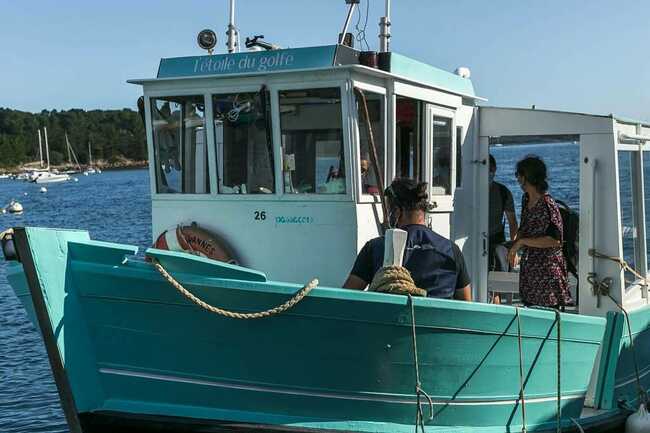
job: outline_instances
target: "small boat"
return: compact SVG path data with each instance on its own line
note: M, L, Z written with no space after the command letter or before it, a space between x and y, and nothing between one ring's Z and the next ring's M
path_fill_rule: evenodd
M10 174L6 174L2 173L4 174L0 174L0 179L6 179L11 178L11 175Z
M55 183L63 182L69 180L70 178L69 174L51 172L40 172L34 177L32 181L38 184Z
M5 250L8 280L31 320L41 331L70 431L138 431L143 427L169 431L240 431L410 433L416 424L425 433L593 430L621 427L627 416L645 402L650 379L650 313L643 164L650 123L609 116L488 106L476 92L465 67L457 75L389 50L390 14L381 18L379 54L362 53L343 43L356 2L350 2L348 18L337 44L309 47L235 52L236 26L229 24L229 53L213 54L210 34L198 37L208 55L160 59L155 78L131 81L144 89L139 105L147 128L154 246L140 256L135 245L92 240L86 231L17 226L2 242L16 246ZM579 263L573 304L563 311L489 303L491 292L518 285L518 274L496 275L488 271L486 238L489 210L488 154L492 138L579 135ZM458 244L464 253L476 303L341 289L360 247L383 232L382 181L396 177L413 177L426 182L436 210L427 216L429 226ZM623 215L634 215L636 236L625 238ZM374 188L365 188L363 166L374 169ZM632 179L632 188L621 188L621 178Z
M47 188L45 187L41 187L39 190L40 193L45 193L47 192Z

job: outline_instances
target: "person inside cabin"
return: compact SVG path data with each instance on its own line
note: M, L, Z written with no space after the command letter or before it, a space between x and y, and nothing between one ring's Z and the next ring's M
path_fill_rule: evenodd
M385 194L390 212L391 225L407 231L407 240L403 263L405 268L409 270L416 286L426 290L429 297L465 300L472 301L472 292L469 278L462 253L456 244L433 231L426 224L425 216L430 205L428 199L428 184L408 178L396 178L386 190ZM378 237L367 242L358 255L350 274L344 284L344 288L363 290L371 283L375 273L383 266L384 238Z
M378 194L379 192L377 179L375 174L371 167L369 157L370 156L366 155L360 159L361 178L362 186L362 190L364 194Z
M522 251L519 281L519 291L524 305L535 305L562 309L571 302L571 296L568 289L567 266L562 250L563 234L563 221L557 204L548 192L547 171L545 163L538 156L528 156L518 162L516 168L517 181L523 190L521 224L514 243L508 253L509 262L513 267L518 259L518 252Z
M510 190L503 184L495 181L497 166L495 158L490 153L489 158L489 223L488 262L490 271L502 271L507 272L509 269L507 257L508 249L503 245L506 243L505 232L505 219L508 221L510 240L514 240L518 230L517 218L515 212L513 196Z

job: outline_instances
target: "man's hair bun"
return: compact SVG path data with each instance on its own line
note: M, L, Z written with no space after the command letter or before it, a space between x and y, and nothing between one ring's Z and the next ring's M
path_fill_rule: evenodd
M386 190L386 196L390 198L392 205L407 210L419 210L426 211L429 209L428 194L428 184L425 182L419 182L410 178L396 178Z

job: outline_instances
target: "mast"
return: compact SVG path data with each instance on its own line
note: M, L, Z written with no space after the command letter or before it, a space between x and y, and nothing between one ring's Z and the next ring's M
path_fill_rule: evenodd
M390 17L390 0L385 0L385 16L380 18L380 32L379 36L380 46L380 52L386 52L390 51L390 36L391 38L390 29L391 24Z
M39 127L38 132L39 150L40 168L43 168L43 161L42 146L42 142L41 131Z
M68 157L68 163L72 165L72 161L70 149L70 144L68 139L67 132L64 132L66 142L66 146Z
M47 133L47 128L45 127L44 126L45 145L46 149L47 167L47 171L50 171L50 166L49 147Z
M236 41L237 35L237 31L235 25L235 0L230 0L230 13L229 22L227 30L227 45L228 53L234 53L238 47L237 40Z
M92 161L91 146L90 139L88 142L88 152L89 158L88 163L89 167L92 167Z
M66 133L66 144L68 148L68 149L69 158L71 153L73 159L74 159L77 169L79 169L81 168L79 162L70 142Z

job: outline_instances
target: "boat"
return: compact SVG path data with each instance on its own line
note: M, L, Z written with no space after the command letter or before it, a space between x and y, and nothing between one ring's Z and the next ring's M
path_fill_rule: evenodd
M643 165L650 137L650 123L603 115L488 106L475 91L467 67L451 73L389 50L390 13L381 18L381 52L364 54L350 46L346 28L357 4L350 2L346 24L333 45L237 52L234 19L230 16L228 53L215 54L212 35L202 31L198 39L208 55L161 59L156 77L130 81L144 89L139 104L146 123L152 203L152 237L157 246L140 255L134 245L92 240L87 231L17 226L3 237L8 279L34 325L39 327L71 432L163 430L167 431L412 432L415 426L428 433L599 430L618 427L645 402L650 376L650 320ZM573 292L578 303L565 311L489 303L490 292L516 287L518 275L487 273L488 146L494 138L573 135L580 148L579 265ZM363 186L361 169L369 157L376 177L375 191L383 191L383 180L405 175L428 182L434 211L428 215L430 227L455 241L463 251L473 285L475 303L344 289L340 288L361 246L384 231L382 198ZM635 237L623 235L628 216L634 215Z
M88 165L86 169L84 170L83 174L86 176L93 174L97 174L101 173L101 170L93 165L92 157L92 153L91 144L89 140L88 145Z
M36 169L27 175L26 180L39 184L64 182L70 179L69 175L65 173L60 173L55 170L51 170L50 166L49 145L48 143L47 128L44 128L44 132L46 152L47 164L46 169ZM40 129L39 131L39 144L40 142ZM66 141L67 139L67 133L66 135Z

